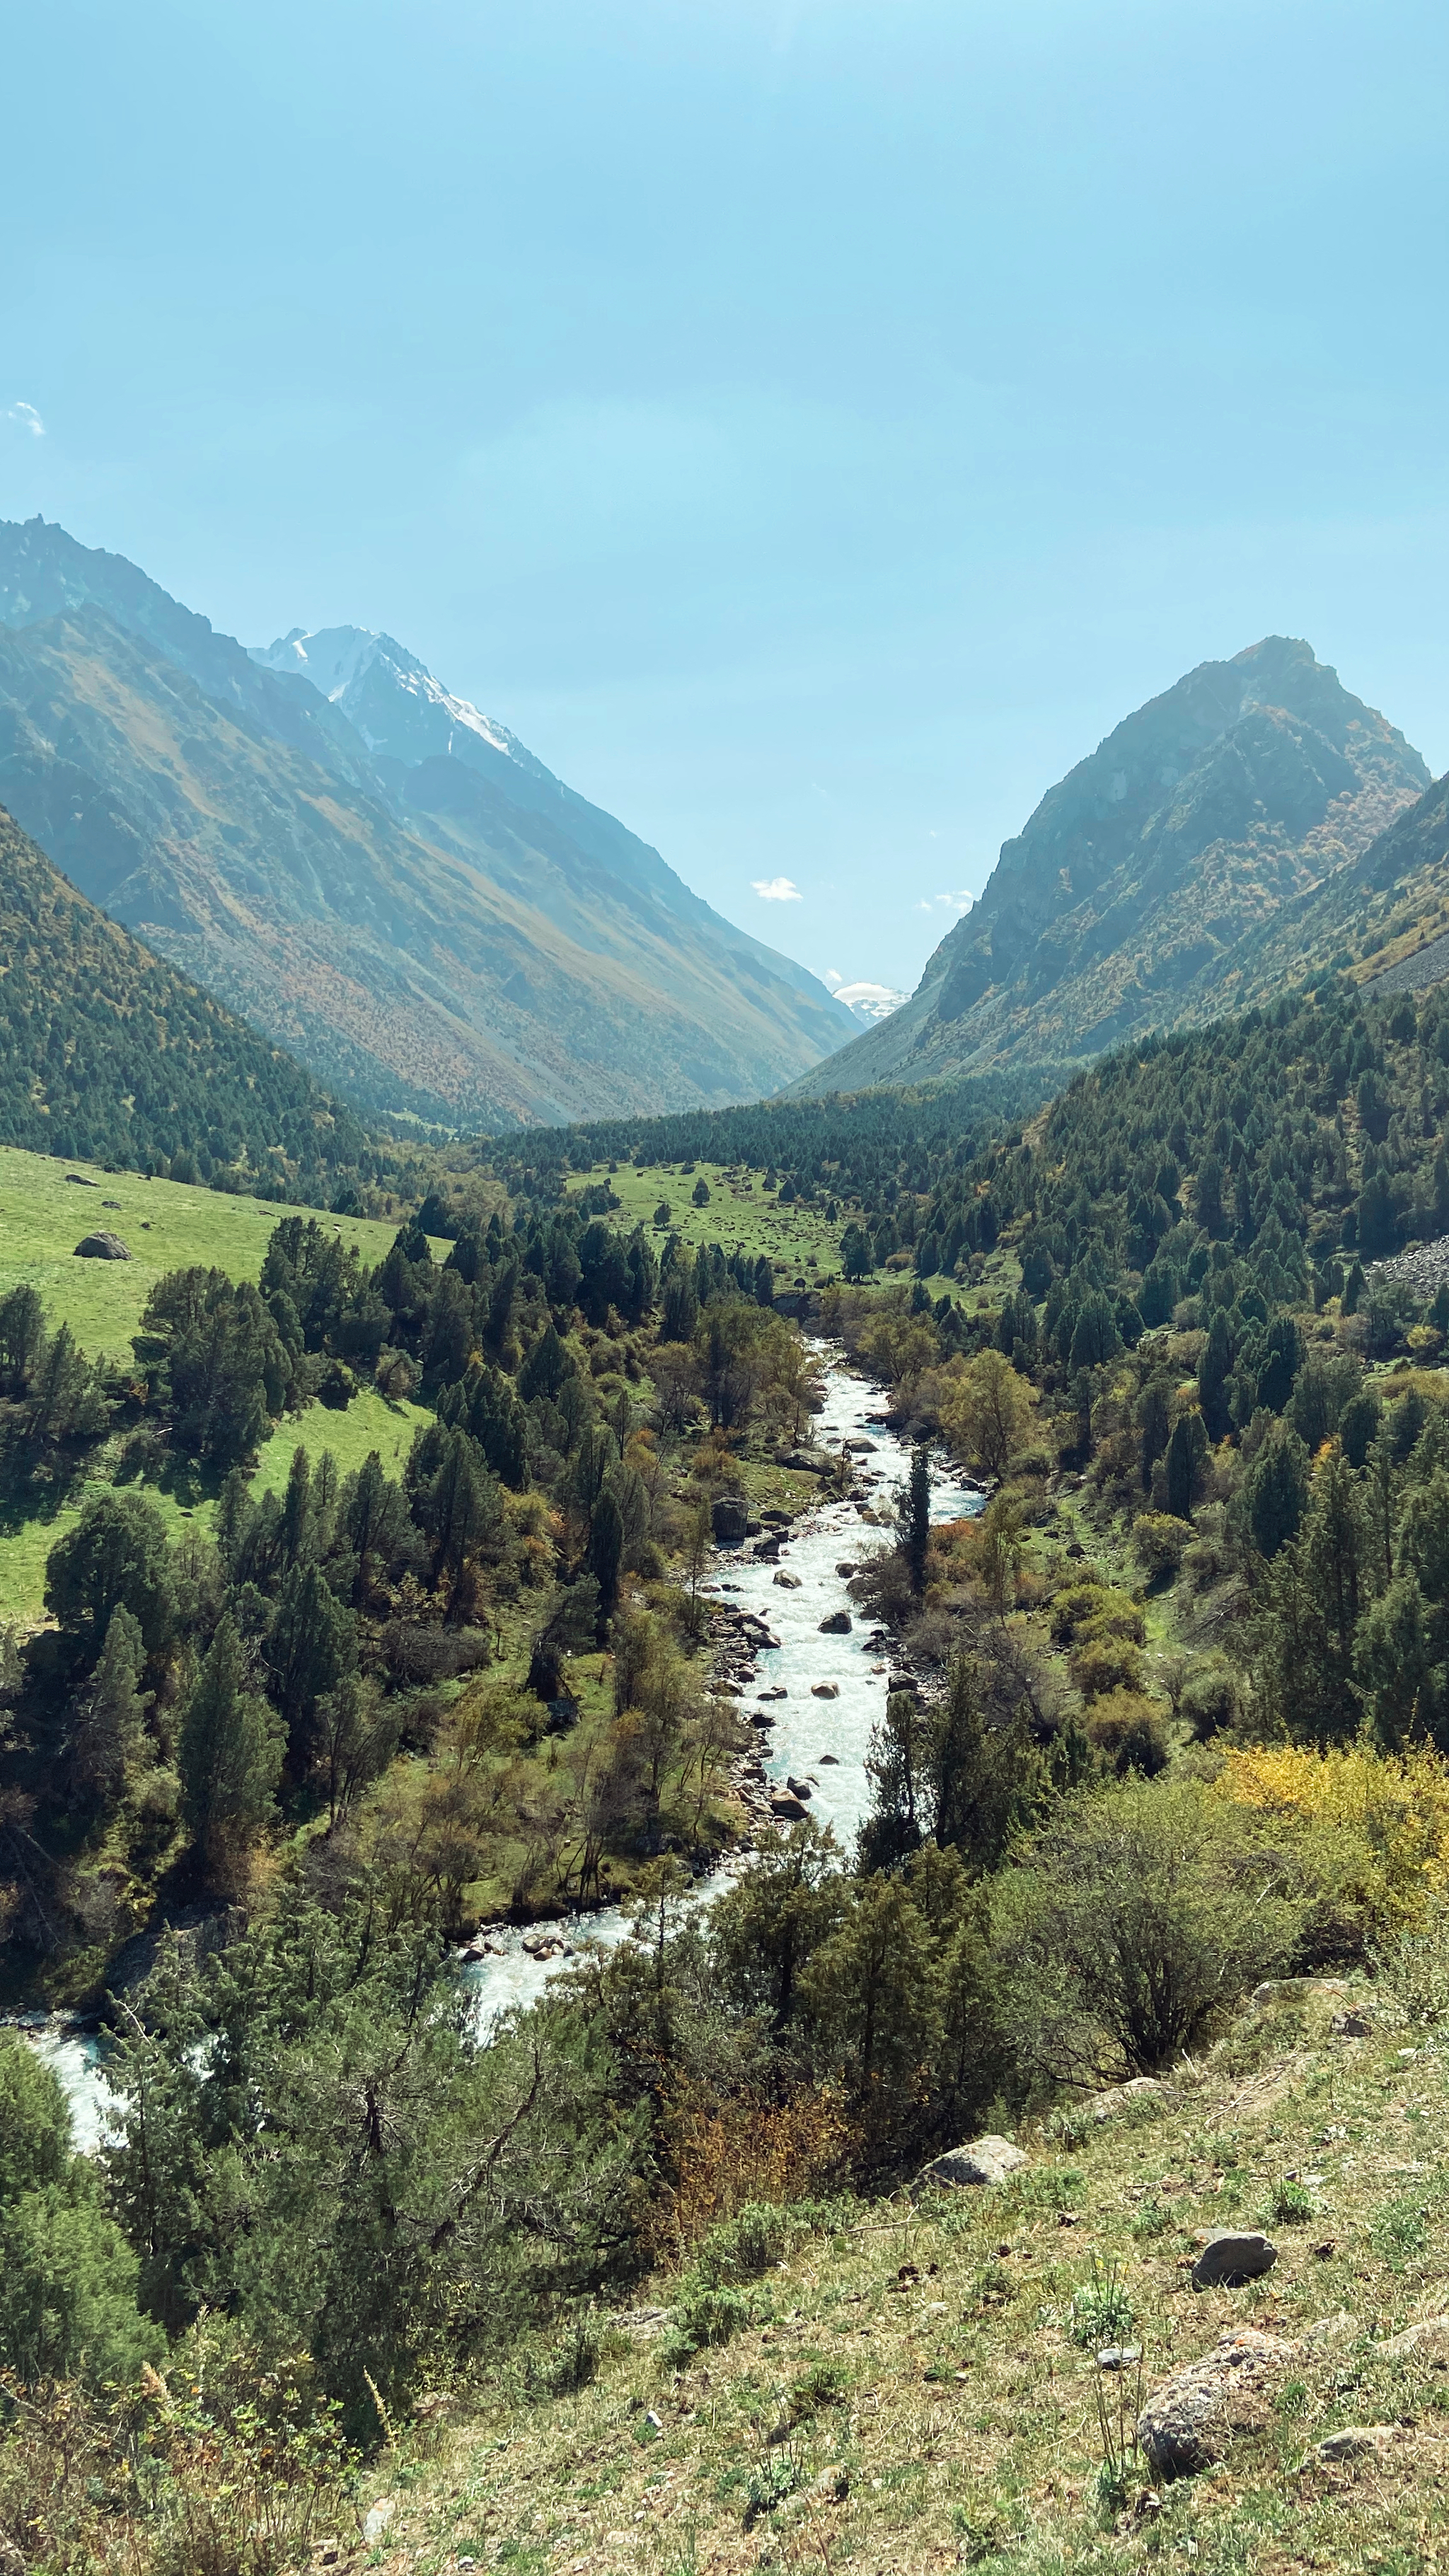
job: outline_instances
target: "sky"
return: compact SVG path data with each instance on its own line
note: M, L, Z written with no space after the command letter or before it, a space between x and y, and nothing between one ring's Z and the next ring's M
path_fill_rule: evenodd
M254 0L227 10L212 0L2 0L8 115L0 184L0 517L44 516L121 553L244 642L343 621L386 630L649 841L716 907L824 975L908 987L1046 789L1131 709L1191 667L1276 631L1300 635L1415 742L1437 774L1449 763L1449 330L1445 330L1449 17L1440 0L618 0Z

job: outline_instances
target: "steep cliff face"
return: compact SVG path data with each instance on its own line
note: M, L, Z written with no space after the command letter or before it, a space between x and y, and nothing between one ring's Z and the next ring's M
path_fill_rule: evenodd
M1005 1062L1069 1062L1152 1026L1209 1016L1245 999L1246 952L1267 923L1354 863L1430 782L1424 762L1393 726L1346 690L1303 642L1273 637L1225 663L1204 664L1127 719L1043 799L1020 836L1007 842L980 901L943 939L908 1006L794 1087L805 1092L923 1078Z

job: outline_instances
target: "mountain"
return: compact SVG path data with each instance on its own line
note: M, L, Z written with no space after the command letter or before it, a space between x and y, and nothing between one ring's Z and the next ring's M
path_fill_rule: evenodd
M326 1096L294 1062L75 891L38 846L0 809L0 1141L30 1150L139 1168L162 1168L185 1152L208 1179L215 1164L233 1168L249 1188L287 1197L327 1198L367 1160L367 1142L353 1114Z
M1424 762L1393 726L1349 693L1303 642L1272 636L1227 662L1204 663L1127 719L1043 799L1019 837L1006 843L978 904L941 940L910 1003L791 1087L798 1095L925 1079L1004 1064L1080 1060L1151 1028L1208 1020L1280 988L1286 963L1270 932L1341 878L1355 886L1346 911L1362 910L1368 890L1347 874L1431 783Z
M84 893L364 1107L491 1127L724 1104L776 1089L836 1047L852 1021L814 977L715 915L636 835L558 781L509 734L451 696L399 645L352 629L331 630L310 667L301 633L255 656L177 603L135 567L34 520L0 527L0 797Z

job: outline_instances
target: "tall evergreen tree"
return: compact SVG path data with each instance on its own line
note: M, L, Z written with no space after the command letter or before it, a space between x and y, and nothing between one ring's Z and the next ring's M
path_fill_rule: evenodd
M247 1687L246 1655L235 1621L228 1611L220 1623L187 1702L180 1729L178 1750L186 1818L209 1866L214 1867L236 1843L250 1838L271 1818L283 1761L284 1733L282 1722L266 1700Z

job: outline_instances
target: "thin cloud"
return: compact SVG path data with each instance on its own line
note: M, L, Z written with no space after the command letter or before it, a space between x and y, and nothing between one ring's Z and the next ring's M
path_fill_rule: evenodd
M10 421L29 430L32 436L40 438L46 435L44 422L35 407L25 401L19 401L10 407L7 417Z
M803 900L800 890L788 877L779 876L773 879L752 881L753 890L760 899L769 902L787 902Z

